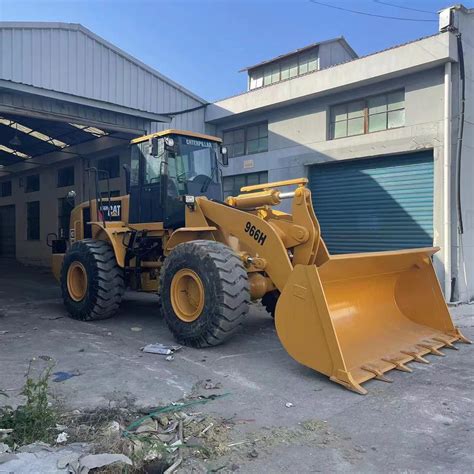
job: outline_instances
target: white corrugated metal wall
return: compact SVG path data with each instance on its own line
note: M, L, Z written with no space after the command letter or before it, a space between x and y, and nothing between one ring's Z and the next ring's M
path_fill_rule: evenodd
M1 22L0 27L0 79L115 104L142 111L159 114L192 108L204 103L199 97L117 48L80 25L60 23L31 23ZM194 127L201 118L202 112L178 119L177 123L183 122ZM199 127L203 128L203 120Z

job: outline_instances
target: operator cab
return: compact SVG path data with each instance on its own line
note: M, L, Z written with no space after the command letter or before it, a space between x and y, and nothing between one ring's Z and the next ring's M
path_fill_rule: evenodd
M207 135L175 130L167 130L135 139L131 143L131 162L129 183L130 205L129 223L163 222L165 228L176 228L184 226L185 210L185 195L201 196L220 201L223 197L219 163L227 165L226 149L222 147L220 138Z

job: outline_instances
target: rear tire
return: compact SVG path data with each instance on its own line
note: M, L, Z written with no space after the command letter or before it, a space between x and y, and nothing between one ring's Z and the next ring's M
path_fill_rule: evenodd
M203 240L198 240L178 245L165 260L160 277L161 296L164 318L170 330L179 343L194 347L205 347L219 345L232 336L240 327L248 312L250 300L248 277L242 262L230 248L221 243Z
M123 271L117 264L113 249L107 242L90 239L75 242L65 255L61 271L61 287L64 304L72 318L84 321L100 320L112 317L119 307L125 290Z

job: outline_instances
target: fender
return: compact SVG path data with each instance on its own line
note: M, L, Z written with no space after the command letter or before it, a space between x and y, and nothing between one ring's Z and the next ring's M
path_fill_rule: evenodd
M105 226L101 223L97 222L91 222L92 230L92 238L98 240L103 240L107 241L112 245L117 263L121 268L125 267L126 246L122 245L123 235L131 231L131 229L120 222L115 225L111 222L107 222L107 226Z

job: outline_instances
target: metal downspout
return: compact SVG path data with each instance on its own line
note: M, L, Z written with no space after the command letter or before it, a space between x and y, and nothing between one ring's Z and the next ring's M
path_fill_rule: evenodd
M451 104L452 94L452 65L450 61L445 64L444 83L444 136L443 159L443 214L444 224L443 228L444 246L444 293L446 302L450 302L452 297L451 292L451 204L451 139L452 103Z

